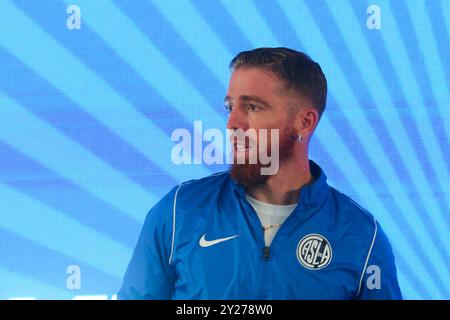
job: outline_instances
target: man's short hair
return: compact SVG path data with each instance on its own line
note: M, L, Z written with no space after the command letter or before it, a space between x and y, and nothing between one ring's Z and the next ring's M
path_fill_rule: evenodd
M280 80L281 80L287 90L293 88L300 96L308 98L318 112L320 118L325 109L327 93L327 82L325 77L319 64L312 60L307 54L292 49L281 47L276 48L258 48L253 50L241 52L234 57L230 63L231 70L235 70L242 67L257 67L270 70Z

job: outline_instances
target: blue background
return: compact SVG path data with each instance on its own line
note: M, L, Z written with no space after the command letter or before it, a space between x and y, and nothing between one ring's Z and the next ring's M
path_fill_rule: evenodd
M449 181L450 99L450 1L215 1L204 0L164 1L20 1L0 0L0 298L33 297L40 299L69 299L81 295L105 295L109 299L119 288L146 213L176 183L226 169L225 165L174 165L171 160L171 133L178 127L192 131L194 120L203 120L203 129L216 128L224 130L227 116L222 104L229 77L228 62L240 51L262 46L285 46L306 52L321 64L329 84L327 109L311 142L310 157L324 168L330 183L373 213L384 228L393 245L401 288L406 299L450 299L450 185ZM81 30L66 28L67 8L72 3L81 8ZM66 289L68 265L78 265L81 269L81 290ZM369 30L366 25L369 4L377 4L381 10L381 29Z

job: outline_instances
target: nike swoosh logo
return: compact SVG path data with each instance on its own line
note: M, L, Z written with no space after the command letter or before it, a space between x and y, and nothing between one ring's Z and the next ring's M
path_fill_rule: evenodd
M219 243L233 239L239 236L240 235L235 235L230 237L222 238L217 239L209 241L205 239L206 234L204 234L199 241L199 245L202 247L207 247L212 246Z

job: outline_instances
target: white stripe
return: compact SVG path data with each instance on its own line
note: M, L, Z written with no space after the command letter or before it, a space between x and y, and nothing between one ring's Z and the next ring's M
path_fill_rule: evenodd
M374 234L370 248L368 254L366 258L365 264L361 275L358 289L357 293L357 297L359 295L361 290L363 278L366 271L367 265L373 248L377 233L377 223L375 218L374 217L375 229Z
M227 173L230 171L228 170L224 171L223 171L212 174L209 176L216 176Z
M169 264L171 264L174 250L175 233L176 221L176 209L177 195L180 188L180 187L186 183L192 182L195 181L199 181L195 179L192 180L188 181L187 181L180 184L177 189L174 196L173 209L173 218L172 237L171 250L169 258ZM209 176L214 176L226 173L229 171L222 171L224 172L219 172L211 175Z
M180 184L177 189L174 196L173 211L173 220L172 237L171 250L169 258L169 265L171 264L172 260L174 245L175 230L176 224L176 207L177 195L179 190L182 185L183 184Z

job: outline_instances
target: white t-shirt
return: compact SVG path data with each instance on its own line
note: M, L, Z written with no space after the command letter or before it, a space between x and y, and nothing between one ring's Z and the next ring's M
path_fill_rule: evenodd
M264 202L258 200L246 194L246 198L255 210L259 218L262 225L263 226L282 224L286 219L293 211L298 204L284 205L277 205ZM265 230L264 233L265 243L266 247L269 247L279 227L273 227Z

